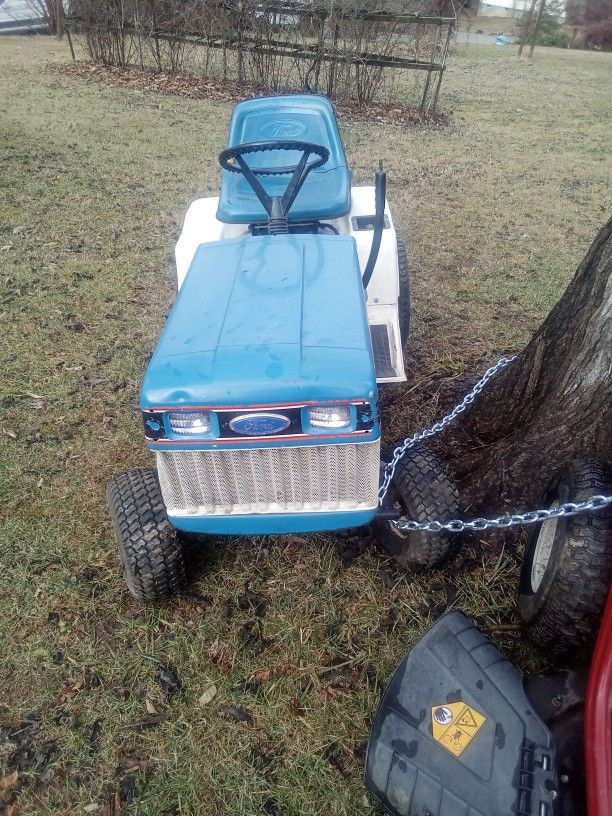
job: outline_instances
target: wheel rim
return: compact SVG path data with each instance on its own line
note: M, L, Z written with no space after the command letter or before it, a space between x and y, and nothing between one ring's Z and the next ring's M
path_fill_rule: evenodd
M552 553L553 546L556 535L559 518L553 518L543 523L537 538L535 546L531 570L531 590L535 593L539 588L541 584ZM555 509L560 506L560 502L556 501L551 504L550 509Z
M393 509L402 516L407 515L407 510L403 505L396 490L391 486L392 495L391 496ZM394 537L404 540L408 538L410 534L409 531L400 529L389 520L387 524L389 530Z

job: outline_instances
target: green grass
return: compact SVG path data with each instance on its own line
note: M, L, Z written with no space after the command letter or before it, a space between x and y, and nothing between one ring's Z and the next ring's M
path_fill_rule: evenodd
M135 781L135 797L122 811L131 814L362 816L373 812L364 794L359 753L383 685L399 659L427 625L450 604L465 609L522 666L535 659L522 645L514 611L517 559L514 541L471 540L445 572L417 578L402 575L377 553L367 532L352 540L328 536L213 542L187 596L162 610L135 607L122 583L104 500L106 480L123 469L147 463L137 411L138 384L174 294L172 251L186 207L195 197L216 192L218 181L216 155L224 144L231 106L69 80L47 66L67 59L66 47L49 39L1 38L0 43L0 359L3 374L0 386L0 644L0 776L19 765L13 815L81 814L92 803L105 815ZM610 55L539 49L534 63L516 61L513 48L460 50L451 60L439 106L454 113L450 128L405 130L374 123L346 123L342 130L358 184L369 182L379 156L386 161L393 212L409 243L413 273L413 329L407 385L389 390L382 401L389 440L428 421L455 386L455 378L474 372L503 352L519 349L564 288L596 229L605 218L610 189L609 134ZM260 620L265 649L254 649L246 625L257 628L252 612L239 606L246 586L266 596L268 613ZM166 663L177 669L183 689L167 699L157 678ZM249 711L252 725L223 719L222 706L230 704ZM147 707L167 719L147 731L130 728L147 716ZM219 693L207 706L197 701L213 682Z

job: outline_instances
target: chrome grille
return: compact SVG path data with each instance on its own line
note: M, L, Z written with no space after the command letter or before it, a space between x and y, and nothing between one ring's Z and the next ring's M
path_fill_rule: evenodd
M379 441L353 444L327 445L255 449L165 451L157 453L158 474L164 499L169 515L240 514L304 512L315 511L341 511L376 508L379 482Z

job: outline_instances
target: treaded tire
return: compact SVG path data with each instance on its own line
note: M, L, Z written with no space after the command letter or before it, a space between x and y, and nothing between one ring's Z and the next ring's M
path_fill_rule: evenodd
M405 242L402 236L398 233L396 233L399 279L398 317L401 335L401 346L404 347L409 337L411 303L409 271L407 254Z
M552 521L534 526L527 543L520 580L518 608L531 640L547 651L560 657L571 655L573 660L588 660L601 621L612 576L612 510L608 507L591 514L559 519L554 527ZM576 460L558 473L545 494L543 505L549 507L555 502L582 501L595 494L610 494L612 487L612 466L593 459ZM538 555L539 571L532 573L539 541L547 532L552 542L543 555Z
M178 532L169 524L156 471L151 469L136 469L112 478L107 489L107 500L116 536L125 579L130 592L137 601L151 603L166 601L185 586L185 570L182 544Z
M458 516L459 502L457 489L445 466L435 454L420 445L415 445L407 451L397 465L390 488L390 502L409 518L416 521L450 520ZM414 572L429 570L439 567L457 551L461 543L459 535L455 533L402 532L397 530L387 520L375 520L372 525L375 537L384 550L396 560L404 569Z

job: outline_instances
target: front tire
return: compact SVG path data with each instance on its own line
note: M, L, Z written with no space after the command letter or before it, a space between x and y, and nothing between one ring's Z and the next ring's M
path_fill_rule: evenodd
M587 660L597 635L612 577L612 511L609 507L591 514L565 518L552 519L534 527L527 542L520 581L518 607L530 639L551 654ZM596 494L609 494L612 488L611 466L592 459L574 461L561 471L550 484L543 501L546 507L558 506L563 503L583 501Z
M185 586L185 570L183 549L179 534L169 523L156 471L151 469L136 469L114 477L109 484L107 491L107 501L117 540L126 583L130 592L135 599L143 603L165 602Z
M390 503L398 509L401 515L420 522L437 520L446 521L457 518L459 507L458 491L445 466L437 456L420 445L413 445L398 462L389 490ZM388 520L376 520L371 524L379 545L405 569L413 573L438 568L457 551L460 545L460 539L457 533L429 533L397 530Z

